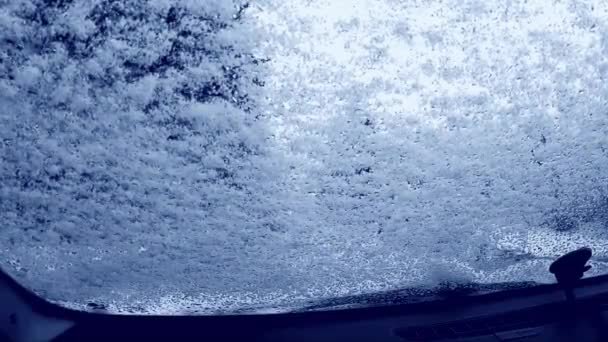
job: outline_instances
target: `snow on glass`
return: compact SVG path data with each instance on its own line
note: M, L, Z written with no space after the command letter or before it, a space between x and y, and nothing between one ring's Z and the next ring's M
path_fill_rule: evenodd
M431 287L449 280L462 282L551 281L545 269L552 258L581 245L591 245L596 250L595 273L603 273L606 251L608 142L607 85L608 5L591 1L448 1L340 0L296 1L88 1L0 0L0 248L4 256L0 265L24 283L51 300L80 308L91 300L117 312L211 312L403 287Z

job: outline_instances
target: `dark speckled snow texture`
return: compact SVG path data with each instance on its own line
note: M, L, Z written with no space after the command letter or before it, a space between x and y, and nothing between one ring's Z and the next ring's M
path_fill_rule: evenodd
M552 258L586 244L594 249L593 274L605 272L606 245L608 145L606 32L607 6L571 0L548 7L538 3L509 4L498 1L390 1L257 1L248 6L236 1L0 1L0 265L26 285L51 300L79 308L102 307L113 312L166 313L232 311L406 287L428 289L442 283L495 283L517 281L553 281L547 269Z

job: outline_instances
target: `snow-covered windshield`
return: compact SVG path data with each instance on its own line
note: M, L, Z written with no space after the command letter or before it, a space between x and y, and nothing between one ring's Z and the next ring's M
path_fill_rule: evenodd
M608 241L608 1L595 1L267 0L254 1L136 0L0 0L0 266L27 286L52 301L81 309L92 302L114 312L169 313L230 311L252 306L288 305L308 300L403 288L429 289L447 283L551 282L547 264L558 255L586 244L594 249L593 274L605 273Z

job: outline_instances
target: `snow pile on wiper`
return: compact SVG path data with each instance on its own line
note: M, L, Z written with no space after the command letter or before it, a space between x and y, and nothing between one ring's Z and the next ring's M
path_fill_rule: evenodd
M115 312L224 312L238 309L418 286L431 288L442 282L476 283L552 280L546 269L551 259L582 244L596 246L595 275L605 271L608 215L607 173L608 167L607 60L608 5L565 1L548 6L542 2L434 1L417 2L332 0L308 2L263 0L248 4L235 1L56 1L21 0L0 2L0 235L1 265L38 292L55 301L81 306L97 302Z

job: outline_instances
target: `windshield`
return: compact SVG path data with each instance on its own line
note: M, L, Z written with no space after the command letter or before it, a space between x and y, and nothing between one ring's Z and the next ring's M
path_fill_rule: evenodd
M159 1L122 0L76 1L0 0L0 251L0 265L21 282L51 301L80 309L99 305L110 311L143 313L228 312L254 306L293 305L305 301L404 288L432 289L443 284L484 284L554 281L547 270L552 258L584 245L594 248L592 275L606 272L608 208L608 111L608 3L589 1L405 1L387 0L249 1Z

